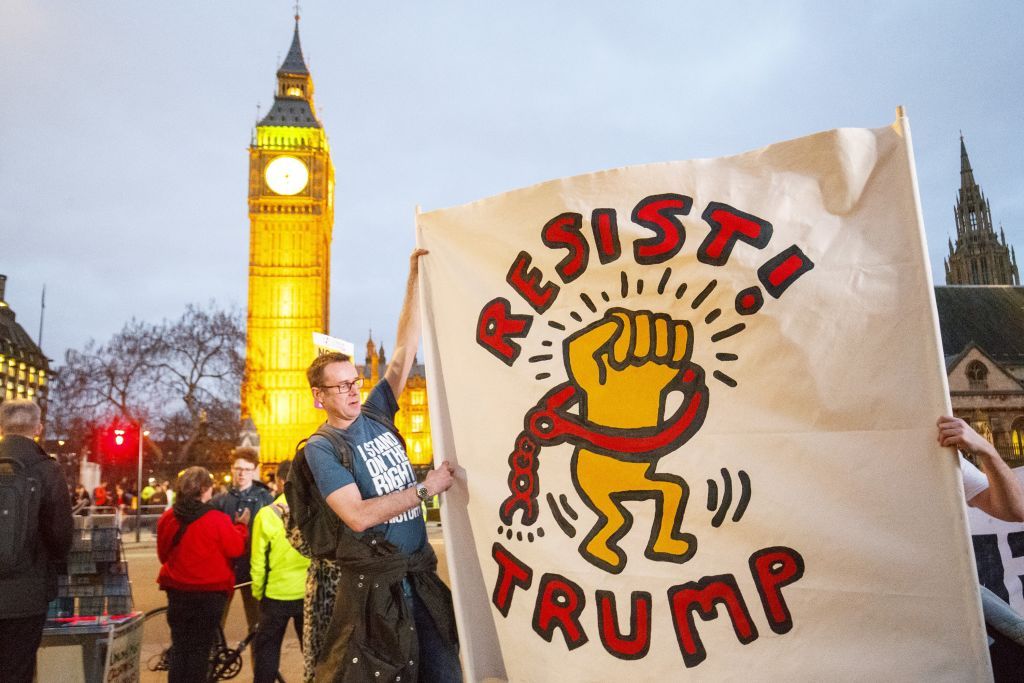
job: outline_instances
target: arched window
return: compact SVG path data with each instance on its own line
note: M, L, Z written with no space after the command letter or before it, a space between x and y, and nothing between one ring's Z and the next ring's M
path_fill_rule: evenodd
M1016 459L1024 458L1024 418L1019 418L1013 422L1011 429L1011 442L1013 457Z
M973 361L966 367L966 373L969 383L970 389L974 390L987 389L988 385L987 381L988 369L984 364L978 361Z

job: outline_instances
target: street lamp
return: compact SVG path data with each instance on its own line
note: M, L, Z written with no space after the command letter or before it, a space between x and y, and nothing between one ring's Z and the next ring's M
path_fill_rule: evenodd
M141 420L138 424L139 433L138 446L137 477L136 498L136 542L141 541L141 529L142 499L141 495L142 489L143 447L144 441L144 437L149 435L149 431L144 431Z

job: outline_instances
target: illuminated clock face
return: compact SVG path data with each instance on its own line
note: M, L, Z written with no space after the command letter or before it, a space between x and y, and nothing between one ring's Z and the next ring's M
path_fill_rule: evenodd
M265 177L267 184L271 190L280 195L294 195L302 191L307 185L309 177L308 170L305 164L297 158L290 156L279 156L274 159L266 166Z

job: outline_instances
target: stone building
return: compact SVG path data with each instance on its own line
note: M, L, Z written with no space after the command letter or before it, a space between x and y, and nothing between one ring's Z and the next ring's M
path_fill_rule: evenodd
M5 299L6 275L0 275L0 403L7 399L18 398L34 399L44 412L44 423L51 376L49 360L40 348L17 322L15 313Z
M991 440L1003 457L1013 466L1024 465L1024 338L1024 287L996 286L942 286L934 288L952 404L955 415L968 421L981 433Z

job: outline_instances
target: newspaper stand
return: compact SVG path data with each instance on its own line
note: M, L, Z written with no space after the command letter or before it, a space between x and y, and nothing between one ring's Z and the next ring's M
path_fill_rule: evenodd
M58 596L50 605L38 662L39 680L48 680L44 672L59 672L62 680L82 680L88 683L106 681L137 681L139 674L139 643L141 639L141 613L133 610L132 594L117 516L97 516L89 518L77 516L72 547L64 573L58 576Z

